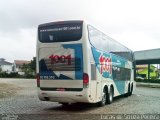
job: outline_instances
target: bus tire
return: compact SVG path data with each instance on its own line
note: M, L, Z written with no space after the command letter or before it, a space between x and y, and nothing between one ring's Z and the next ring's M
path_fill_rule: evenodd
M113 102L114 90L112 86L111 85L109 93L107 94L107 98L106 102L107 104L111 104Z
M107 97L105 89L104 88L102 95L102 99L98 104L100 107L105 106L106 102L106 97Z
M128 90L126 94L125 93L125 97L128 97L130 94L130 84L128 84Z
M70 103L65 103L61 102L60 104L62 104L64 106L68 106L69 104Z
M133 84L132 84L130 89L129 96L131 96L133 91Z

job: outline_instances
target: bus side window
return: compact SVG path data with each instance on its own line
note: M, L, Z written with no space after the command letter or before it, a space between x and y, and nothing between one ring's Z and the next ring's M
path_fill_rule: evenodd
M96 80L96 65L95 64L91 64L91 80Z

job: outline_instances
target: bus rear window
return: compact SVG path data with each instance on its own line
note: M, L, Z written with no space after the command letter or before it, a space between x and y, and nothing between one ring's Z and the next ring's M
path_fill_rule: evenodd
M44 25L40 25L38 28L38 37L40 42L46 43L57 42L61 42L76 41L81 39L82 35L82 22L78 21L80 22L72 22L56 23L52 23Z

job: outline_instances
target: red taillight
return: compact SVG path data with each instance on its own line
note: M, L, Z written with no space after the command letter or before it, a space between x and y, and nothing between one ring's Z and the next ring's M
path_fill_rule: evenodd
M37 87L40 87L40 76L38 72L36 76L37 82Z
M83 83L84 85L88 85L89 81L89 77L87 73L83 73Z

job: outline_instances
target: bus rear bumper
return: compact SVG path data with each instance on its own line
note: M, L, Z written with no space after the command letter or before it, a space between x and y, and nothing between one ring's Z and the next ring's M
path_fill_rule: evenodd
M38 96L41 101L48 101L57 102L72 103L83 102L88 103L92 102L89 100L89 95L87 89L83 89L82 91L73 91L75 92L71 91L43 91L38 88Z

